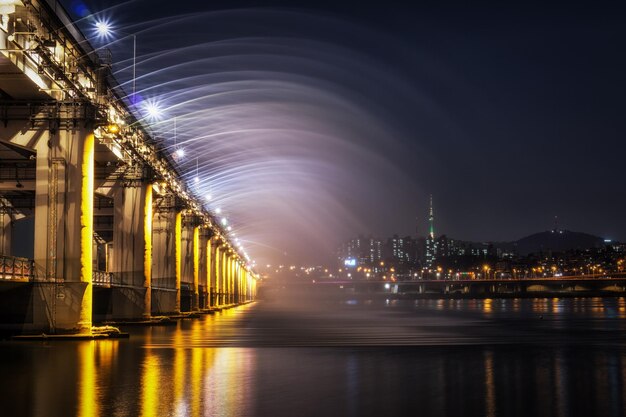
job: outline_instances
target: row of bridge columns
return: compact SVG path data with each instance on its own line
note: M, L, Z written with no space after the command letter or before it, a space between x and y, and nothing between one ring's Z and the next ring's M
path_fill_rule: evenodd
M1 132L10 142L36 151L36 177L34 183L34 256L35 274L33 296L32 328L59 332L91 332L95 303L104 314L104 319L123 320L143 319L160 315L175 315L185 311L197 311L251 301L255 295L255 281L242 261L210 224L203 224L202 219L183 206L170 191L154 186L154 179L144 178L126 181L122 175L113 182L106 178L94 178L95 149L98 145L91 127L74 127L70 129L24 131L10 122ZM98 247L94 240L94 192L104 193L113 198L113 242L107 246L106 265L113 278L111 287L94 289L93 276ZM0 211L0 254L10 254L11 238L11 215Z

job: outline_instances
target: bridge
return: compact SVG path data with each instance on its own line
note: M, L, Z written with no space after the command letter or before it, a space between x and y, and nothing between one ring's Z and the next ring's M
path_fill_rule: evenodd
M56 0L8 0L0 2L0 329L33 332L91 334L93 321L145 320L157 316L206 311L252 301L255 296L257 279L246 258L231 241L228 234L181 179L173 160L152 136L145 122L132 112L132 104L112 74L110 57L92 47ZM16 236L29 242L28 256L16 257L14 251Z
M323 278L310 280L292 280L288 282L268 282L259 288L259 298L273 299L285 289L300 295L330 297L337 299L348 299L353 297L378 298L478 298L501 297L525 297L602 296L626 296L626 272L609 274L592 274L571 276L494 279L444 279L438 280L420 279L401 281L379 280L344 280Z

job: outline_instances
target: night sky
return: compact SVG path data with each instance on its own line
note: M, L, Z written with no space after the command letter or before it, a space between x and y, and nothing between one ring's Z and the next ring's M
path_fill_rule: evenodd
M381 236L426 234L429 193L434 195L436 233L468 240L511 240L551 228L556 214L563 229L586 232L618 240L626 240L624 152L626 125L626 12L600 3L547 5L429 4L408 7L388 2L373 5L323 2L180 2L153 0L124 2L67 0L62 2L71 10L94 45L112 49L116 75L128 93L132 74L132 32L137 38L137 88L142 101L136 106L142 112L146 103L159 103L164 113L150 125L161 144L172 151L185 148L178 167L199 196L212 195L207 208L221 209L249 254L260 263L285 261L316 262L330 259L339 243L358 234ZM98 39L92 29L94 21L105 19L113 25L114 35L109 40Z

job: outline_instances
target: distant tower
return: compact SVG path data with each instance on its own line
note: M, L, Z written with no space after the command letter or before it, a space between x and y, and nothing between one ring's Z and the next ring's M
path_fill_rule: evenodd
M429 218L429 234L431 239L434 239L434 222L433 203L433 197L431 193L430 198Z
M425 263L426 267L431 268L435 260L437 252L437 244L435 239L434 228L434 219L433 202L433 198L430 194L429 218L428 216L429 226L429 234L426 239L426 261Z

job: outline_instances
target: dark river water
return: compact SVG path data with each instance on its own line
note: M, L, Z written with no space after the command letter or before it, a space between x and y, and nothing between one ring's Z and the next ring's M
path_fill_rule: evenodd
M120 340L61 342L0 342L0 416L82 417L109 416L263 416L268 417L351 416L622 416L626 407L626 306L624 298L376 301L326 301L301 298L283 302L259 302L199 318L180 320L176 326L126 328L132 337Z

